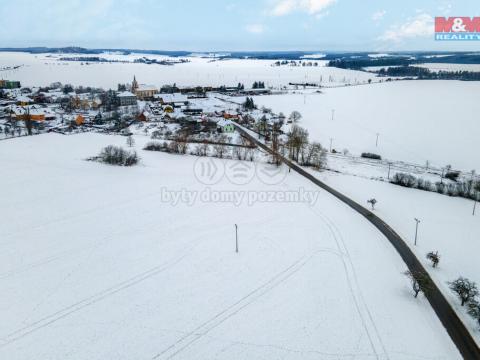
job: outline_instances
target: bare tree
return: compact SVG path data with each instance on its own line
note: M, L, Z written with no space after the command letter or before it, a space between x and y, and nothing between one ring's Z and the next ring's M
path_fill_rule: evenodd
M417 297L420 292L427 293L431 290L432 286L431 280L430 279L427 274L424 273L419 271L411 271L409 270L404 273L406 276L410 278L412 286L412 290L414 291L414 297L417 298Z
M29 107L27 104L25 111L24 115L23 115L25 123L25 126L27 130L28 135L30 136L32 135L32 131L33 125Z
M289 119L293 124L297 123L302 117L301 113L297 111L294 111L290 114Z
M226 152L227 152L227 147L225 144L227 141L227 137L223 134L222 134L218 137L217 141L218 143L213 146L214 154L217 157L222 158L224 157Z
M461 301L461 306L463 306L468 302L476 297L479 293L477 288L476 283L469 280L467 278L459 277L458 279L448 283L451 290L456 293Z
M322 168L325 162L326 156L325 151L320 143L316 142L309 143L302 147L301 152L301 164L307 166L312 166L318 169Z
M375 210L375 206L377 202L378 201L374 198L371 199L366 202L370 204L371 204L372 210Z
M304 150L306 145L308 145L308 137L309 135L307 130L300 127L301 126L294 125L287 134L287 146L289 154L289 158L295 161L299 161L300 153Z
M188 141L189 139L187 134L186 133L182 133L177 136L176 136L175 140L177 144L178 152L180 154L186 154L188 149Z
M272 126L272 151L273 149L272 158L272 163L278 166L281 164L281 159L279 155L279 139L280 129L282 125L280 121L278 122L274 122Z
M468 303L468 314L474 318L478 323L480 326L480 304L477 300L473 300Z
M131 135L130 134L127 138L126 142L129 147L133 147L135 145L135 141Z

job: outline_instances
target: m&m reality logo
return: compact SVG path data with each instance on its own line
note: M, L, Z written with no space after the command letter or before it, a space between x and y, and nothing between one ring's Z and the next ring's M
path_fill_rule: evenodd
M449 18L441 17L435 17L435 40L444 41L465 41L480 40L480 17L447 17Z

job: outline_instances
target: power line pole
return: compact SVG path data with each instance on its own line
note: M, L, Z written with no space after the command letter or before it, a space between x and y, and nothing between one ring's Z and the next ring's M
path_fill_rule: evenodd
M236 240L236 253L240 252L239 251L238 240L238 226L239 225L235 224Z
M388 179L390 179L391 165L393 164L389 162L388 165Z
M333 138L330 138L330 154L332 152L332 148Z
M419 223L422 222L419 219L415 218L414 220L416 221L416 225L415 238L415 243L414 241L415 246L417 246L418 230Z
M376 147L378 147L379 135L381 134L377 133L376 136Z
M332 109L332 113L331 120L334 121L335 109Z
M478 192L477 190L476 195L474 199L474 204L473 211L472 215L475 216L476 209L476 205L478 200Z

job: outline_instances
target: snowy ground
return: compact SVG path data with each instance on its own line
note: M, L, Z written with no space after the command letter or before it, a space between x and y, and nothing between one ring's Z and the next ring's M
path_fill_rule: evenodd
M108 88L117 88L117 83L131 83L135 74L140 83L152 84L158 87L167 84L176 84L180 86L235 86L240 82L249 87L256 81L263 81L268 86L278 87L288 85L289 82L302 83L308 82L317 83L321 81L326 85L333 85L368 81L373 75L364 72L325 67L325 61L321 61L319 67L295 67L287 66L275 67L271 65L276 61L260 60L228 60L211 62L211 59L192 57L188 58L192 62L173 66L168 66L127 63L110 63L83 65L79 62L66 62L58 60L61 55L43 54L36 55L24 53L0 53L0 68L22 65L18 70L0 71L0 78L22 81L23 86L46 86L56 81L78 85ZM132 54L127 56L115 55L98 55L104 58L129 61L142 57L153 58L166 58L151 55L137 54ZM76 55L67 54L63 56L71 57Z
M293 94L256 97L255 102L270 108L275 112L283 112L287 115L294 110L300 111L303 116L300 125L308 129L311 140L319 140L328 149L332 138L333 149L340 151L347 147L355 156L367 151L377 153L388 159L408 161L422 165L428 160L432 165L439 167L450 165L459 170L469 171L473 169L480 170L480 160L475 150L478 142L477 135L480 131L480 124L477 120L477 115L480 111L480 103L476 98L480 90L480 82L438 81L400 81L398 82L327 89L323 89L323 94ZM376 144L377 132L379 136L378 148ZM332 121L332 109L334 114Z
M393 227L411 247L424 264L449 300L469 326L471 332L480 344L480 332L478 328L478 323L465 314L465 309L461 308L458 300L450 290L447 282L463 276L480 284L480 265L478 261L479 236L480 232L479 211L476 216L472 216L473 201L460 198L455 198L414 189L408 189L385 182L372 180L365 178L367 172L376 177L376 171L369 167L364 167L364 173L359 176L342 174L330 172L314 173L322 180L366 207L368 198L376 198L378 202L375 213ZM426 254L431 251L438 251L441 256L441 262L439 268L433 269L430 262L425 258ZM420 219L419 235L417 246L414 245L415 225L414 217Z
M405 266L387 241L362 218L294 173L285 173L286 179L275 185L266 185L260 174L244 186L236 185L225 177L214 186L203 185L194 175L197 158L144 152L140 150L147 138L135 137L143 162L134 168L120 168L83 161L110 143L125 144L125 138L92 134L66 136L50 134L2 141L0 145L0 162L5 175L0 178L2 197L0 237L0 318L0 358L11 359L164 359L173 357L183 359L460 359L459 355L424 297L413 298L408 280L402 274ZM237 206L228 202L200 201L173 205L165 201L163 188L169 190L248 192L257 196L265 191L281 194L302 189L318 197L315 205L281 202L242 202ZM240 254L234 252L234 223L239 225ZM239 163L215 160L212 164L230 170Z

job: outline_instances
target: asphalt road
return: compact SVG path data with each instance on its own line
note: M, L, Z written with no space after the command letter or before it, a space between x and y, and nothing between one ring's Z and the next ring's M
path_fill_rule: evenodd
M473 360L480 360L480 350L472 336L442 293L433 281L419 260L414 254L404 240L385 222L370 211L338 191L325 184L299 166L295 164L286 158L278 154L283 163L318 186L331 194L349 206L363 216L379 230L390 242L404 261L410 271L415 272L421 272L431 280L432 285L432 289L425 294L429 302L454 343L462 355L464 359ZM273 154L273 150L245 131L240 127L236 125L238 131L253 142L259 147L268 152Z

